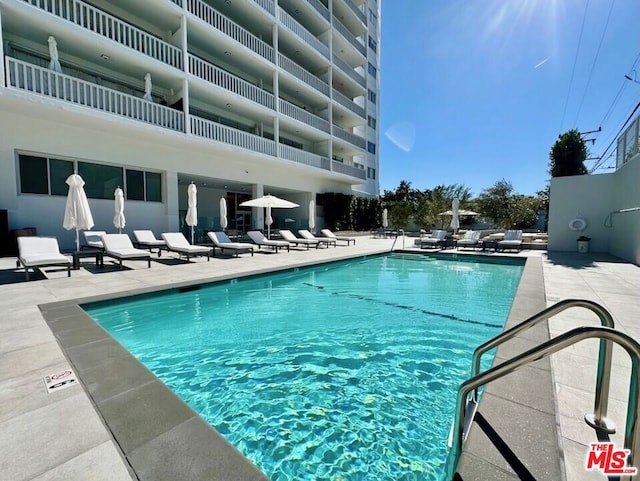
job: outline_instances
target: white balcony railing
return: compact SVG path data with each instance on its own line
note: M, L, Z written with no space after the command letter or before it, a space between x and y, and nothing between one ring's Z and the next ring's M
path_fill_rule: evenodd
M280 112L285 115L311 126L330 134L330 125L328 121L287 101L283 99L280 99Z
M275 8L273 0L252 0L259 5L273 16L275 16Z
M366 174L364 170L360 168L342 163L334 160L332 160L332 167L333 171L339 173L355 177L362 180L366 180Z
M364 77L360 74L352 67L351 67L344 61L336 55L334 53L333 58L333 62L341 71L347 75L361 86L366 88L366 81Z
M8 57L6 57L7 84L11 87L46 96L105 112L174 130L184 132L184 113L179 111L130 95L113 90L41 67Z
M188 55L189 72L196 76L220 87L271 109L275 109L275 99L274 95L240 78L233 75L226 71L204 61L192 55Z
M364 13L354 4L352 0L344 0L345 3L349 8L358 18L362 23L366 25L366 17Z
M278 54L279 66L289 73L311 86L328 97L330 94L330 86L316 76L300 66L299 65L282 54Z
M333 99L346 108L363 118L365 117L365 109L362 107L354 103L353 99L350 99L335 89L331 89L333 90Z
M191 133L197 136L233 145L245 149L272 156L276 156L276 146L274 141L211 121L192 115L190 116L191 124Z
M183 7L183 0L171 0L172 2L181 7Z
M350 31L334 16L333 19L333 25L338 32L359 52L366 57L366 47L360 42L356 38L352 32Z
M314 48L326 58L330 60L329 52L329 48L325 45L286 12L282 8L278 7L278 18L282 24L303 40L306 43L310 45Z
M201 0L187 0L187 8L189 12L221 32L240 43L271 62L274 62L274 52L272 47L232 21Z
M329 22L330 22L330 13L328 8L319 1L321 0L306 0L306 2L312 6L323 18Z
M280 156L285 159L322 169L326 170L330 170L330 164L328 158L282 144L280 144Z
M354 145L364 150L366 147L366 140L362 137L347 131L335 125L332 126L333 135Z
M78 0L22 0L29 4L73 23L104 37L121 44L155 59L179 69L183 69L182 51L174 46L94 7Z

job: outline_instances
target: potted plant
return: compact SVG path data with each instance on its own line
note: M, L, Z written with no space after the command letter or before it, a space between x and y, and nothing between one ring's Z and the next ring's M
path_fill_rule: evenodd
M579 253L588 253L589 251L589 247L591 238L583 235L581 235L577 240L577 249Z

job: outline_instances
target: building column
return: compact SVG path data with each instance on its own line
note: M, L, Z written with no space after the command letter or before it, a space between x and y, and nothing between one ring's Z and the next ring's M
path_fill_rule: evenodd
M252 208L252 226L257 229L264 230L264 208ZM256 198L264 196L264 184L254 184L252 187L252 198Z
M180 223L179 214L179 199L178 195L179 191L178 186L178 173L174 171L167 171L165 174L165 200L166 212L165 210L166 227L168 232L178 232Z

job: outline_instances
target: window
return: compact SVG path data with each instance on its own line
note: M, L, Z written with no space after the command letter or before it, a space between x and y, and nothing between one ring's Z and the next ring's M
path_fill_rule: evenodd
M371 179L375 179L376 177L376 170L375 168L367 167L367 178Z
M368 39L368 43L369 47L373 52L377 52L377 43L373 38L373 37L369 35Z
M144 200L145 196L144 195L145 184L144 183L144 171L126 169L126 198L129 200Z
M48 183L47 159L45 158L27 155L19 155L20 187L22 193L39 194L49 194Z
M85 190L87 197L99 199L112 199L116 188L124 185L123 176L123 168L119 167L83 162L78 162L78 174L85 180Z
M146 190L146 200L150 202L162 202L162 182L161 184L162 177L160 173L149 172L145 172Z
M286 145L293 147L300 150L303 150L303 144L300 143L290 139L284 137L280 137L280 143Z
M372 154L375 154L376 152L376 147L375 143L368 141L367 144L367 151Z
M362 164L355 162L354 162L353 166L359 169L362 170L366 169L364 168L366 167Z
M50 191L51 195L67 196L68 190L68 185L66 184L66 180L70 175L74 173L74 166L72 161L56 159L49 159L50 179Z
M375 32L377 29L377 17L373 10L369 9L369 23L368 21L369 30Z
M338 162L344 163L344 158L336 155L332 155L332 159Z
M368 97L369 101L370 101L375 104L376 102L376 97L377 97L376 93L369 89L368 92Z
M368 126L374 129L376 129L377 122L375 118L371 116L368 116L368 121L367 119Z
M368 73L375 78L376 78L377 72L376 68L370 63L368 63Z

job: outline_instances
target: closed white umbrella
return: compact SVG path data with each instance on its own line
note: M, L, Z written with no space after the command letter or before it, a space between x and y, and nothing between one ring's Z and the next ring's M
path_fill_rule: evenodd
M62 73L62 69L59 60L58 52L57 47L57 42L53 36L49 36L48 39L49 50L50 56L50 60L49 69L58 73Z
M152 84L151 77L150 73L146 73L145 77L144 78L144 83L145 93L142 99L153 102L153 99L151 94L152 92Z
M454 198L452 202L452 219L450 225L453 230L454 230L454 234L456 233L459 227L459 200L458 198Z
M385 208L382 213L382 226L386 229L388 226L388 210Z
M94 222L84 188L85 183L81 176L77 174L72 174L65 181L69 188L65 209L63 224L63 228L69 230L76 229L76 248L78 252L80 248L79 243L79 230L89 230L94 226Z
M309 221L308 226L309 224L309 229L310 229L312 233L315 227L315 202L314 200L310 200L309 205Z
M247 207L261 207L267 209L266 213L265 222L268 228L268 238L270 238L270 226L273 222L271 215L271 208L290 208L299 207L299 205L272 195L264 195L264 196L240 203L240 206Z
M115 203L115 212L113 222L115 227L118 228L120 234L126 223L124 212L124 194L122 189L119 187L114 191Z
M188 195L188 208L185 219L186 224L191 227L191 243L194 244L194 228L197 224L197 190L196 185L192 182L189 186L187 191Z
M227 228L228 224L227 211L227 207L226 198L221 196L220 201L220 226L223 231Z

